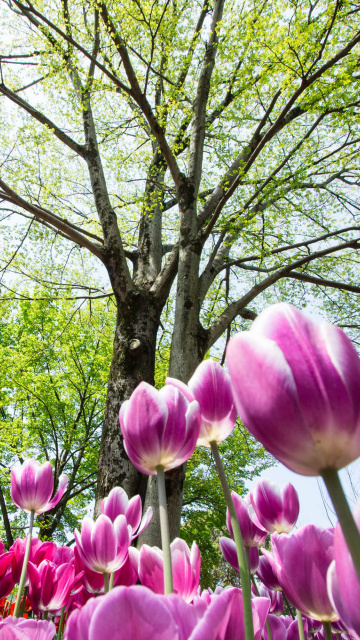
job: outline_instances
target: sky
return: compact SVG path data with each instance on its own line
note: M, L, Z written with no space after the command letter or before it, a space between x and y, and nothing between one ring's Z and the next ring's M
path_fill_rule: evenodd
M270 468L266 470L261 474L260 478L266 478L278 484L280 487L289 482L294 486L298 493L300 504L300 512L296 528L308 524L314 524L318 526L326 528L335 525L337 521L335 514L327 494L326 489L321 478L301 476L292 472L280 463L274 467ZM352 510L356 502L357 496L360 493L360 458L351 465L340 472L341 480L350 505ZM255 486L259 479L259 477L246 483L246 487L251 491Z

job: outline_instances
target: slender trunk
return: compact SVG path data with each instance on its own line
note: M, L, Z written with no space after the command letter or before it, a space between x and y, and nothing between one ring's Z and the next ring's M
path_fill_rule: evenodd
M160 312L150 294L145 294L134 290L128 294L125 303L119 304L108 387L103 429L100 447L98 469L98 476L95 511L95 515L99 514L101 501L110 491L114 486L121 486L130 497L140 494L144 503L146 490L147 478L133 467L125 452L119 422L119 412L122 402L127 399L142 380L154 385L155 352L156 348L156 335L159 324Z

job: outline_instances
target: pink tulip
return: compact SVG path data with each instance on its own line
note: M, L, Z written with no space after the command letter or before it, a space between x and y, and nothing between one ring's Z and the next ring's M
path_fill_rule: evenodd
M338 328L325 323L317 324L289 304L282 303L270 307L261 313L254 322L250 331L238 334L230 340L227 350L227 361L233 388L235 400L240 416L251 433L282 463L297 473L310 476L319 475L326 469L340 469L355 460L360 454L360 360L349 338Z
M130 501L125 491L119 487L115 487L110 492L108 496L102 500L101 507L101 513L108 516L113 523L118 515L124 515L128 525L130 525L132 529L132 540L141 534L150 522L153 514L153 510L150 506L142 519L141 520L142 510L141 499L139 495L134 496Z
M220 364L211 359L207 359L200 364L187 385L176 379L170 378L166 378L166 383L175 386L186 396L189 401L195 400L199 403L201 416L201 423L199 436L197 444L200 445L210 446L211 440L219 443L226 439L233 429L235 425L237 417L237 411L234 402L231 386L230 377Z
M53 560L56 549L55 543L51 542L43 542L37 538L31 538L29 560L33 565L38 566L44 559ZM10 550L14 552L14 556L11 564L12 576L15 583L19 585L24 559L27 539L18 538L11 547ZM26 575L26 580L24 586L28 586L28 572Z
M190 602L194 599L199 585L201 561L200 553L196 542L192 543L191 551L184 540L177 538L170 545L173 574L173 579L174 593L181 595L186 602ZM157 547L150 547L145 544L141 547L139 561L139 579L142 584L156 593L160 594L164 594L164 583L163 552Z
M9 568L0 580L0 598L1 598L5 597L10 594L13 589L15 585L15 582L13 581L11 569Z
M199 415L199 410L197 402L188 403L183 394L173 387L167 386L158 391L146 383L142 381L132 394L130 399L122 404L120 415L120 421L126 451L131 461L138 470L147 475L156 475L158 466L162 467L167 471L180 465L191 456L195 448L200 428Z
M221 550L224 557L227 562L239 573L239 569L237 553L236 545L234 541L226 537L221 537L219 540ZM257 571L259 564L259 551L257 546L253 547L249 547L250 567L250 573L253 575Z
M32 607L35 612L43 612L48 611L55 616L63 607L67 605L71 592L80 587L81 573L76 577L74 566L69 563L56 566L49 560L44 560L37 568L30 561L28 565L29 583L29 597Z
M54 483L51 464L47 462L40 466L38 462L32 459L26 459L21 467L12 469L11 474L11 496L14 503L21 509L29 513L33 511L38 515L47 511L56 506L64 494L68 480L67 476L63 474L59 477L59 489L51 501L51 497L54 489Z
M75 545L75 570L76 574L83 572L82 583L88 593L97 595L104 593L104 579L101 573L90 570L82 561L79 554L78 548ZM138 579L138 575L130 559L130 553L129 554L121 568L114 572L114 586L130 586L136 583ZM134 548L129 547L129 552Z
M269 612L277 615L281 615L283 613L284 607L283 597L280 591L271 590L264 586L265 585L260 585L258 589L258 595L261 597L269 598L270 602L270 607Z
M258 482L254 490L250 495L250 500L260 525L270 533L278 532L279 533L289 533L295 525L299 514L300 509L298 495L292 484L289 483L283 487L281 491L276 484L266 479Z
M281 588L276 574L273 569L274 559L273 563L270 563L268 558L263 555L259 559L259 565L257 571L257 575L261 581L268 589L273 590L281 590Z
M81 530L81 536L77 529L74 533L79 554L81 559L88 568L96 572L109 574L119 569L125 562L128 555L128 551L131 541L131 528L127 526L125 515L120 515L115 519L114 523L105 515L101 514L95 522L90 518L86 516L83 520Z
M53 564L58 565L66 563L73 563L74 561L74 551L71 547L63 546L61 547L56 548L54 556L52 559Z
M44 620L36 620L32 619L16 618L10 616L0 621L0 638L3 640L51 640L55 636L56 630L54 623Z
M248 496L244 498L232 490L232 498L235 508L240 528L244 546L247 547L251 547L261 545L265 540L267 536L267 531L262 528L262 527L255 524L253 516L253 508L250 504L250 500ZM233 537L232 527L228 508L226 516L228 530L231 536Z

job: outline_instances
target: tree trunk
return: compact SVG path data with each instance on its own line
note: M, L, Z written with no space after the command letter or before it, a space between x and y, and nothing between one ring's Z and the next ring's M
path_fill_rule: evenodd
M127 493L130 498L139 493L144 504L146 489L147 477L140 473L130 462L125 452L119 422L119 412L122 402L128 398L142 380L154 385L156 338L161 311L157 307L151 294L142 293L133 289L128 295L124 303L118 303L118 309L112 360L110 371L104 420L99 456L98 475L95 511L95 515L99 515L101 500L116 486L121 486Z

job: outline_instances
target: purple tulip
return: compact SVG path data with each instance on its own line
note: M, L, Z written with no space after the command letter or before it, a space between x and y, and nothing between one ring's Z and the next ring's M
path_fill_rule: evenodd
M329 567L327 579L328 589L328 593L333 606L352 637L360 639L360 586L351 556L345 541L340 525L338 524L335 530L334 539L334 560ZM353 515L358 528L360 529L360 502L358 502Z
M125 491L119 487L115 487L110 492L108 496L102 500L101 507L101 513L108 516L113 523L117 516L122 514L126 517L127 523L132 529L132 539L136 538L147 527L151 520L153 514L153 510L150 506L142 519L142 510L141 499L139 495L134 496L130 501Z
M230 377L220 364L211 359L207 359L200 364L187 385L176 379L170 378L166 378L166 384L173 385L183 392L189 401L195 400L199 403L201 416L201 424L199 436L197 444L200 445L210 446L211 440L219 443L226 439L233 429L237 418L237 412L232 393Z
M263 543L267 536L267 532L261 526L257 526L254 522L254 518L252 516L253 508L250 504L249 497L247 496L243 498L232 490L232 498L235 508L240 528L244 546L249 547L257 546ZM227 508L226 520L227 518L227 527L230 534L233 538L233 532L229 512Z
M323 621L335 621L338 617L328 597L326 585L326 574L333 557L334 533L326 529L322 529L313 525L308 525L299 529L292 536L273 534L271 538L273 551L273 556L264 549L262 550L272 565L285 595L291 604L305 615Z
M37 566L44 560L53 560L56 549L55 543L51 542L43 542L37 538L31 538L29 560L33 565ZM14 554L11 565L12 575L13 579L16 584L19 584L22 570L27 542L27 539L18 538L14 543L10 549ZM28 586L28 572L27 572L24 586Z
M283 596L279 591L271 590L264 586L265 585L260 585L258 589L258 596L263 597L269 598L270 602L270 606L269 611L271 614L280 615L283 613L284 607Z
M173 575L173 581L174 593L181 595L186 602L190 602L194 599L199 585L201 561L200 553L196 542L192 543L191 551L184 540L177 538L170 544ZM141 547L139 561L139 579L142 584L156 593L160 594L164 594L164 583L163 552L157 547L150 547L145 544Z
M53 564L58 565L66 563L74 563L74 551L71 547L64 546L56 548L53 558L48 558L52 560Z
M82 575L75 576L75 570L73 565L69 563L56 566L49 560L45 560L40 563L39 567L35 567L32 563L28 562L29 586L29 597L32 607L35 612L43 612L48 611L55 615L67 604L71 593L74 589L80 587L79 585Z
M281 303L270 307L261 313L252 325L251 331L238 334L230 340L227 350L227 362L232 382L235 400L240 416L249 430L276 458L293 471L305 475L319 475L327 468L340 469L355 460L360 454L360 396L359 392L360 360L349 338L338 328L325 323L317 324L289 304Z
M269 614L267 617L267 622L269 623L271 634L272 640L287 640L287 630L286 626L281 618L276 615ZM264 628L263 639L265 640L269 640L269 636L268 634L267 627Z
M236 545L234 541L226 537L220 537L219 541L221 550L225 560L239 573L239 569L237 553ZM258 570L259 562L259 551L257 546L253 547L249 547L250 567L250 573L253 575Z
M0 637L4 640L51 640L55 636L56 630L54 623L44 620L36 620L32 619L16 618L10 616L0 621Z
M138 470L147 475L156 475L158 466L162 467L167 471L180 465L190 457L195 449L200 427L200 417L198 403L194 401L189 404L184 395L175 387L167 386L158 391L145 382L141 382L128 400L123 403L120 412L120 421L126 451L131 461Z
M250 500L260 525L270 533L278 532L279 533L288 533L292 530L296 523L299 513L300 506L297 492L290 482L280 490L278 486L269 480L265 479L258 482L254 490L250 495Z
M59 478L59 489L51 501L51 497L54 489L54 483L51 464L47 462L40 466L38 462L32 459L26 459L21 467L12 469L11 474L11 496L14 503L21 509L29 513L33 511L38 515L51 509L58 504L65 491L68 480L67 476L63 473Z
M0 598L6 597L6 596L10 594L13 589L15 585L15 582L13 581L11 569L8 569L7 571L0 580Z
M97 595L104 593L104 579L102 574L91 570L82 561L79 554L78 548L75 545L75 570L76 574L83 572L82 583L88 593ZM136 583L138 579L138 575L130 559L130 553L121 568L114 572L114 586L130 586ZM129 553L132 549L130 546Z
M115 519L114 523L105 515L101 514L95 522L90 518L86 516L83 520L81 530L81 536L76 528L74 533L77 547L81 559L88 568L93 571L104 574L109 574L119 569L125 562L128 555L128 550L131 543L131 528L127 526L125 515L120 515Z
M270 563L269 559L263 555L259 559L259 566L257 570L257 575L263 584L270 590L282 590L276 574L273 569L273 563Z
M300 640L299 627L298 622L297 620L293 620L288 627L287 632L286 640ZM304 632L305 640L309 637L308 626L307 620L302 617Z

